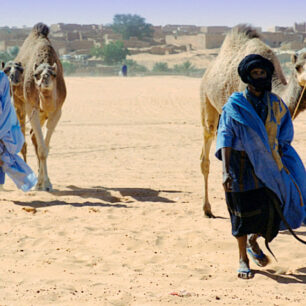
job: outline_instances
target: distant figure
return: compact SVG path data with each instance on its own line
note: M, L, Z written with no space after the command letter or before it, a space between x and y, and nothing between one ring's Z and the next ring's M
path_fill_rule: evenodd
M127 74L127 66L128 65L124 64L121 69L122 76L125 76L126 78Z

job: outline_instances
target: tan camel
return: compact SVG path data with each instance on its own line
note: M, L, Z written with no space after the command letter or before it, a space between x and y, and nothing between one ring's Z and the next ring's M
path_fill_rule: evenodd
M23 80L24 82L23 73L24 70L20 62L10 61L6 63L2 63L2 68L8 77L10 82L11 96L13 97L13 101L16 111L17 116L24 136L25 134L25 119L26 115L25 110L25 105L23 95ZM25 161L28 159L26 159L27 149L27 145L25 141L21 152Z
M22 105L19 116L24 118L26 112L32 126L31 137L33 142L38 160L38 165L39 169L38 176L37 190L52 190L52 186L48 176L47 167L47 159L49 148L50 140L56 126L61 116L61 112L62 106L66 97L66 88L63 76L63 69L57 55L48 38L49 28L45 24L39 23L33 27L31 32L24 42L15 60L15 64L20 63L23 70L23 82L18 86L12 86L13 95L15 103ZM47 131L44 139L42 128L45 122ZM10 79L14 78L10 76Z
M303 88L306 84L306 54L302 54L298 57L294 56L292 60L294 67L289 82L287 83L279 62L275 54L264 42L260 40L259 34L253 29L245 25L239 25L232 30L226 37L217 57L204 74L201 84L201 114L203 129L204 142L201 157L201 170L204 177L204 191L203 208L204 212L207 217L215 217L212 213L208 195L208 179L210 162L209 156L211 145L216 133L219 117L222 111L223 106L233 92L242 91L246 85L240 80L237 69L240 62L246 55L254 53L259 54L273 62L275 69L272 82L272 91L282 98L289 108L291 115L292 115L297 104ZM305 90L303 96L297 111L296 115L306 108L306 92Z

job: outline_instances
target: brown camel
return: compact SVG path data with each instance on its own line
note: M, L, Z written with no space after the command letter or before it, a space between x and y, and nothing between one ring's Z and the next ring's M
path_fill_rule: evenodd
M287 83L279 62L273 51L261 40L259 35L255 30L248 26L244 25L239 25L234 28L226 37L218 55L214 62L209 66L204 75L201 84L201 114L203 129L204 142L201 157L201 170L204 177L204 191L203 208L204 212L207 217L214 217L208 197L208 178L210 161L209 156L211 145L216 133L219 117L222 111L223 106L233 92L242 91L246 85L242 83L239 77L237 69L240 62L247 54L259 54L273 62L275 69L272 82L272 91L282 98L287 105L292 116L294 112L303 89L306 84L306 54L301 54L292 58L293 68L288 84ZM304 90L300 103L296 112L295 117L306 108L306 90Z
M52 190L52 185L49 179L47 169L47 159L49 148L50 140L56 126L61 116L61 112L62 106L66 97L66 88L63 76L63 69L57 55L48 38L49 28L45 24L39 23L33 27L31 32L24 42L12 66L20 65L24 70L20 77L21 81L18 86L11 83L12 85L13 96L15 103L22 105L19 118L23 118L27 115L32 127L31 133L33 142L38 160L38 165L39 169L38 176L37 190ZM45 139L42 132L42 128L45 122L47 130ZM10 75L11 80L15 78Z
M10 61L6 63L2 63L2 68L8 77L10 82L11 96L13 97L13 101L16 111L17 116L24 136L25 134L25 119L26 115L25 110L25 105L23 97L23 80L24 82L23 73L24 70L20 62ZM26 161L27 145L25 141L21 152L25 161Z

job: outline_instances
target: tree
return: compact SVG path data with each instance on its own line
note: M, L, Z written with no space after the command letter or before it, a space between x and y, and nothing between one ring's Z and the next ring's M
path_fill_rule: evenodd
M136 37L141 40L142 39L148 37L152 37L153 33L153 29L151 24L146 23L144 18L138 15L126 14L118 14L114 16L113 20L112 29L116 32L122 34L123 38L124 39L128 39L133 36Z
M8 52L4 51L0 51L0 63L3 62L5 63L13 59L9 54Z
M96 46L92 47L90 50L90 54L91 56L95 56L96 58L100 58L98 57L102 58L103 56L103 48Z
M13 60L17 55L19 51L19 47L17 46L13 46L9 48L8 47L8 51L0 51L0 62L7 62Z
M124 45L122 41L117 41L115 42L111 42L105 46L103 48L103 57L106 64L110 64L110 65L118 63L121 63L124 59L125 61L126 57L129 53L127 49L123 47L125 46Z

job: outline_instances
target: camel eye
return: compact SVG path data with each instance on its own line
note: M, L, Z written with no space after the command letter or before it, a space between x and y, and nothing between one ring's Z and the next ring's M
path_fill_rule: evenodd
M295 68L297 72L301 72L302 66L300 65L296 65Z
M3 70L5 74L8 74L9 73L11 68L9 67L8 67Z

